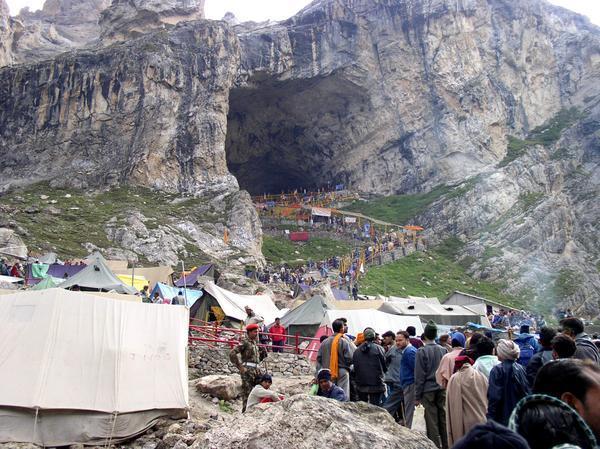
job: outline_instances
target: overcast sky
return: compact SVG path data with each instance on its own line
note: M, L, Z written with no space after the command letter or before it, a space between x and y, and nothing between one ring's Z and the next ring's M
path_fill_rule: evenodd
M281 20L290 17L304 6L311 0L206 0L206 14L209 19L221 19L227 10L233 12L240 21L254 20L259 21L268 19ZM600 0L550 0L551 2L588 16L595 24L600 25ZM44 0L7 0L12 15L17 14L21 8L27 6L32 10L40 9Z

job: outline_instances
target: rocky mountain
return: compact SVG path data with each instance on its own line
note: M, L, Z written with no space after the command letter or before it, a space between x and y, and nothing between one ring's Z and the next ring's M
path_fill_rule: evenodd
M598 313L599 294L597 224L600 57L600 30L583 17L543 1L473 0L317 0L289 20L277 23L251 23L191 21L172 26L170 17L182 19L201 17L202 2L189 2L172 13L157 10L153 1L115 2L101 13L104 40L67 54L0 70L0 96L9 99L0 105L0 190L44 180L55 186L100 187L127 184L206 197L243 188L256 193L337 182L368 193L391 194L426 191L440 185L457 185L457 194L442 199L419 219L431 229L429 240L434 243L452 235L465 243L461 256L477 276L506 281L511 289L530 289L537 302L560 300L591 316ZM13 43L13 58L18 62L26 55Z

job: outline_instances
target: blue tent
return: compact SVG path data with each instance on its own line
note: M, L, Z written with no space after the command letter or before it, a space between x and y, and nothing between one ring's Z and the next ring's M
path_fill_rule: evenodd
M155 286L150 295L151 298L153 298L156 291L162 299L166 298L171 299L177 296L179 291L182 291L183 296L186 297L187 295L187 307L192 307L195 303L203 294L203 292L199 290L186 289L174 287L168 285L163 283L158 282Z

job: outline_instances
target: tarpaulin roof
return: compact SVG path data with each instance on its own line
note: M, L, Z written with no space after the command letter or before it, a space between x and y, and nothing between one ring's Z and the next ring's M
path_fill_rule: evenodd
M408 316L418 316L425 321L432 320L438 324L453 325L464 325L468 322L480 321L480 314L474 311L458 305L448 305L432 304L416 302L412 303L394 302L384 302L379 309L384 312Z
M113 290L119 293L135 294L138 291L133 287L129 286L124 283L108 268L104 262L104 258L98 254L99 257L86 259L91 263L82 270L73 276L65 280L60 287L66 289L77 286L83 289L88 289L109 291Z
M133 286L136 290L141 291L144 287L149 285L148 280L143 276L137 274L133 276L133 281L131 275L116 274L117 278L121 280L125 284L129 286Z
M107 299L61 289L49 289L44 291L18 293L3 296L0 302L0 376L0 406L47 409L80 410L123 413L159 409L183 409L188 407L188 385L186 352L189 315L186 307L166 307Z
M10 276L0 275L0 283L11 283L11 284L15 283L24 282L24 279L17 277Z
M139 275L145 277L149 282L151 287L155 286L158 282L169 285L173 285L172 284L171 274L173 273L173 269L169 266L159 266L155 267L138 267L121 270L114 270L115 274L122 275L120 274L131 276L131 274Z
M246 306L250 307L256 315L263 317L266 324L274 322L275 318L279 317L281 312L275 305L269 295L242 295L229 291L217 286L212 282L207 282L204 287L204 291L212 296L217 302L227 317L240 321L244 321L247 316L245 309Z
M312 215L317 216L327 217L331 217L331 209L325 208L316 207L312 207L311 210Z
M65 274L67 275L67 279L75 275L87 267L85 264L77 265L71 265L51 264L48 269L46 274L53 277L60 278L65 278Z
M30 289L34 291L49 289L50 288L56 288L62 281L62 279L58 280L55 278L49 276L42 280L33 287Z
M300 305L287 312L281 319L282 326L287 327L291 325L313 325L321 323L325 315L325 311L332 308L328 301L323 297L318 295L311 298Z
M142 297L139 295L123 294L114 292L114 291L109 292L89 291L81 291L80 293L87 295L91 295L97 297L108 298L122 301L142 303Z
M408 295L408 297L399 297L391 296L386 299L390 302L409 303L422 303L436 305L440 305L439 299L434 297L417 297Z
M331 290L336 300L349 300L349 295L347 291L339 289L332 287Z
M166 298L171 299L177 296L179 291L182 291L184 297L188 296L187 297L187 307L192 307L197 300L203 295L203 292L199 290L187 289L183 290L179 288L173 287L159 282L155 286L150 295L152 298L157 291L162 299Z
M204 276L211 275L211 271L213 268L213 264L207 264L198 267L189 274L185 276L185 283L183 277L179 279L179 280L175 282L175 286L179 287L190 286L194 286L198 281L198 277Z

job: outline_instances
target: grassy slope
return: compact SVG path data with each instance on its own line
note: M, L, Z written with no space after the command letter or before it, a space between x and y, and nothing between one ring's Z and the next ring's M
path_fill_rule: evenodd
M507 154L504 158L498 165L500 167L506 166L511 162L525 154L528 148L535 145L549 146L557 142L561 135L562 131L570 126L583 117L583 114L575 108L560 110L552 119L540 126L532 130L526 139L520 139L513 136L508 136ZM560 158L562 154L557 154L553 157Z
M343 256L350 253L352 246L348 243L331 239L319 238L313 238L305 243L290 242L286 237L273 237L264 235L262 250L267 261L276 264L293 262L299 259L316 261L335 256Z
M420 212L424 210L435 201L451 191L451 187L443 186L438 186L429 192L421 194L399 195L393 195L379 198L369 201L355 201L344 209L349 211L358 212L377 219L401 225L406 223Z
M148 229L156 228L170 217L202 218L202 221L218 220L216 216L210 216L202 206L202 201L195 199L187 199L176 204L172 203L176 196L140 188L124 187L93 194L77 191L51 188L43 182L0 197L0 206L7 206L15 212L10 217L30 233L23 237L30 250L34 252L55 251L62 257L80 257L88 254L82 245L88 242L100 247L108 247L113 245L107 239L104 227L112 217L117 217L118 222L123 223L127 213L137 210L149 219L145 224ZM52 214L46 211L51 207L59 210L60 214ZM41 199L40 195L47 195L48 199Z
M455 290L470 293L513 306L519 307L523 304L521 300L501 293L503 285L473 279L466 273L464 268L445 256L435 251L424 253L414 253L402 259L390 264L369 269L366 276L360 282L360 292L365 294L374 295L380 293L385 295L404 296L408 295L444 298Z

